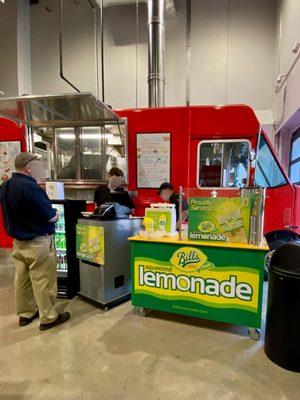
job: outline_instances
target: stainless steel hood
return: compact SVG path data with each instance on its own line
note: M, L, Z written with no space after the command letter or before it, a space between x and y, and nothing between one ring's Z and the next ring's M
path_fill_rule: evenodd
M31 127L55 127L78 126L100 126L106 124L119 123L119 117L115 112L90 93L73 93L71 94L36 96L25 96L13 98L0 98L0 116L22 123L24 123Z

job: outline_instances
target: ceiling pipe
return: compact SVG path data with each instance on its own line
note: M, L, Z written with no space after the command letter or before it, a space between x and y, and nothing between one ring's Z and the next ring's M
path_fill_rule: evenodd
M104 49L104 7L103 0L101 0L100 14L101 34L101 43L100 41L101 49L101 75L102 93L102 102L105 103L105 68Z
M185 71L186 75L185 80L185 100L186 106L190 106L191 90L191 0L186 0L186 66Z
M80 90L67 79L64 74L63 69L63 0L60 0L59 15L59 51L60 71L60 77L67 83L75 90L78 92L80 92Z
M165 0L148 0L148 93L149 107L163 107L165 104L165 78L164 71L165 49Z

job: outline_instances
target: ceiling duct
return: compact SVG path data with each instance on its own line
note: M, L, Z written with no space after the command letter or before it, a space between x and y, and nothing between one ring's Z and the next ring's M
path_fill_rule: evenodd
M137 0L104 0L104 7L119 6L129 5L132 4L136 4ZM175 15L175 1L173 0L165 0L166 18L174 17ZM148 0L138 0L138 1L141 5L142 3L147 4ZM95 1L99 4L101 0L97 0Z
M149 107L162 107L165 103L165 82L164 71L165 49L165 0L148 0L148 95Z

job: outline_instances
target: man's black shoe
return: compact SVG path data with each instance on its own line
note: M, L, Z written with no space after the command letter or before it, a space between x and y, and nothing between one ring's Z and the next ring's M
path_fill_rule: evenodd
M35 319L37 319L39 316L39 311L37 310L35 314L30 318L23 317L19 317L19 325L20 327L28 325Z
M56 320L50 323L44 324L40 324L39 329L41 331L47 330L64 323L68 321L70 318L70 313L66 311L61 314L58 314Z

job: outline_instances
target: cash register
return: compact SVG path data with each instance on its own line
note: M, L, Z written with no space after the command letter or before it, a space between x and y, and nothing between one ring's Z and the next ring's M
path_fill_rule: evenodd
M103 220L107 220L120 219L129 218L131 210L129 209L128 193L124 191L125 192L110 192L110 196L111 200L106 202L98 207L94 212L93 216Z

